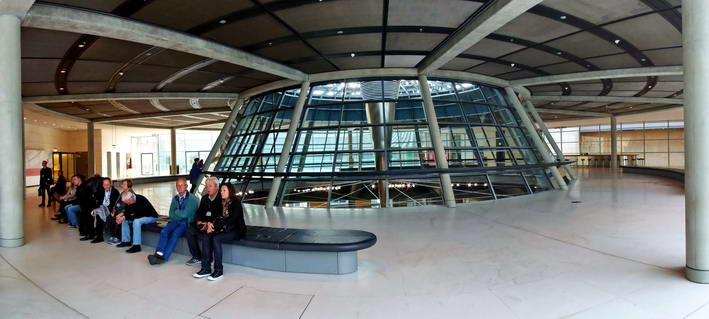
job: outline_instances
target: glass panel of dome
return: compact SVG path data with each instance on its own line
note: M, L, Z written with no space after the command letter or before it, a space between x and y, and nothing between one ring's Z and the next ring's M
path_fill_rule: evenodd
M514 166L515 165L509 150L505 149L485 149L480 150L481 156L483 157L484 167L489 167Z
M343 97L345 101L359 101L363 100L362 92L361 87L361 81L354 81L352 82L348 82L342 85L341 90L343 90Z
M506 98L504 93L501 89L489 87L484 85L480 87L488 103L503 106L509 105Z
M442 200L440 194L441 190L440 181L434 178L427 179L393 179L389 180L388 185L392 206L397 207L441 204Z
M278 154L282 151L283 145L285 141L286 135L285 130L280 132L273 132L268 134L266 141L263 148L262 153L267 154L269 153L274 154Z
M361 103L348 103L343 106L342 115L342 126L368 124L367 115L365 109L365 104Z
M278 156L273 155L271 156L260 156L255 166L254 172L275 172L276 164L277 166Z
M489 175L490 181L496 194L497 194L498 198L502 198L529 194L529 190L525 181L525 180L519 172L512 172L506 171L501 173Z
M434 101L440 100L443 101L457 101L457 96L456 98L454 87L452 83L447 81L429 80L429 85L431 92L432 97Z
M488 105L481 104L465 103L460 103L461 107L466 116L469 123L476 123L489 124L493 123L492 113Z
M271 126L271 130L281 130L279 129L285 130L289 128L291 121L293 113L293 109L285 109L287 110L282 110L277 112L274 118Z
M344 129L340 131L339 137L338 150L341 151L374 150L373 142L371 136L371 129L364 127L356 127L354 128Z
M522 171L530 187L534 193L540 192L552 189L552 186L547 175L546 175L542 169L535 169L529 170Z
M525 137L522 133L522 131L518 128L505 127L501 127L500 129L505 137L507 142L507 145L511 147L530 147Z
M334 171L337 172L360 171L372 171L376 170L375 156L376 158L375 152L362 152L356 153L337 153L335 166Z
M486 175L471 175L469 176L452 176L451 179L453 185L453 189L457 202L462 203L470 203L494 199L494 196L491 191Z
M245 116L246 115L252 114L258 111L258 109L260 106L262 99L260 96L259 98L255 98L250 101L247 106L244 112Z
M394 122L426 122L426 117L424 112L423 103L420 101L400 101L395 103L395 116L389 119L390 123L393 119Z
M446 153L447 154L449 167L455 167L459 168L464 167L476 167L480 166L477 157L476 151L472 150L447 150Z
M306 109L306 113L301 126L305 128L313 127L334 126L338 125L341 117L342 111L342 107L341 103L336 105L329 105L325 106L321 105L317 106L311 106Z
M495 117L495 119L498 125L518 126L517 122L513 116L509 109L503 108L496 108L498 109L494 109L493 113Z
M434 106L437 118L440 123L465 123L462 113L459 106L457 102L439 101L434 101Z
M405 151L389 151L389 168L394 169L427 168L426 160L427 154L425 151L419 150L409 150Z
M400 80L399 83L399 99L421 99L421 95L419 82L416 80Z
M334 154L309 154L307 155L295 155L293 159L293 166L297 172L332 172L333 166L333 162Z
M448 126L440 128L441 135L441 139L445 149L451 148L472 147L471 141L468 134L467 127L463 126Z
M258 112L263 112L275 109L277 109L281 102L282 96L283 98L283 93L279 92L275 92L267 95L264 98L260 108Z
M300 89L292 89L294 90L290 90L286 91L285 95L282 100L281 107L294 107L300 94Z
M476 139L478 147L494 147L504 145L503 138L495 126L470 126Z
M466 82L461 83L456 83L456 88L460 101L482 103L486 103L486 100L481 90L480 86Z

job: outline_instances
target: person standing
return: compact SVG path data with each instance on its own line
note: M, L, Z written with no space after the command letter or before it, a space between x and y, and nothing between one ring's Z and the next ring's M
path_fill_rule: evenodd
M237 198L233 183L223 183L220 187L220 199L219 203L222 207L214 212L209 211L197 217L197 225L200 230L200 237L202 241L202 257L201 270L193 275L194 278L199 278L208 277L208 280L213 281L220 280L223 276L223 268L222 259L223 253L222 246L222 242L242 239L246 233L246 226L241 201ZM211 271L211 266L213 260L214 262L214 272Z
M193 164L189 174L190 182L191 185L190 192L193 193L197 186L197 182L198 182L201 171L201 167L199 165L199 158L195 158L193 162Z
M39 187L39 195L42 199L42 200L38 207L45 207L45 200L46 196L49 191L49 187L54 183L51 169L47 166L48 162L44 159L42 162L42 169L40 170Z
M169 211L170 222L160 231L160 238L155 253L148 256L148 260L151 265L162 264L169 259L177 244L180 239L185 233L188 227L194 222L195 216L199 203L195 195L191 194L187 191L187 180L182 177L177 179L175 186L178 194L172 199Z

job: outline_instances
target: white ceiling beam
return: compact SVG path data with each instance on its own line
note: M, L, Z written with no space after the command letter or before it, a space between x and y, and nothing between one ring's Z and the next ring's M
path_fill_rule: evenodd
M109 93L87 94L63 95L44 96L24 97L22 102L33 103L52 103L75 102L88 102L113 100L117 101L124 100L140 100L159 99L164 100L187 99L195 98L205 100L222 100L237 99L240 95L236 93L209 93L175 92L150 92L146 93Z
M147 113L130 115L120 116L114 116L106 118L102 118L93 120L93 122L113 122L135 120L139 119L154 118L160 118L168 116L185 115L189 115L209 113L215 113L230 112L231 110L226 107L222 108L211 108L195 110L175 111L167 112L163 112Z
M175 126L172 128L179 129L191 128L196 127L205 126L217 124L222 124L226 122L226 119L222 120L217 120L205 122L191 124L187 124L178 126Z
M454 58L506 24L519 16L544 0L496 0L476 15L472 17L461 26L434 51L432 52L417 65L419 73L428 75L433 71L442 67Z
M46 113L55 116L63 118L70 120L86 123L90 122L90 120L80 117L59 112L51 110L47 108L37 105L33 103L23 103L23 106L27 108L32 110Z
M206 59L189 66L178 71L159 83L156 87L156 90L162 90L166 86L187 75L193 72L197 71L214 63L218 61L214 59Z
M65 7L43 3L37 3L29 10L23 22L23 26L27 27L94 35L165 48L188 53L229 63L294 80L302 81L307 79L307 75L301 71L280 63L237 49L202 38L185 33L117 16L96 12Z
M573 110L558 109L536 108L538 113L554 114L565 115L579 116L590 117L609 117L612 115L608 113L596 112L577 111Z
M683 104L683 99L673 98L660 98L638 97L629 97L607 96L553 96L535 95L527 98L535 102L539 101L560 102L583 102L606 103L646 103L669 104Z
M634 68L614 69L598 71L592 71L572 73L528 78L510 81L511 86L527 86L551 84L567 82L573 82L595 80L619 78L650 76L666 76L683 75L683 66L659 66L657 67L644 67Z

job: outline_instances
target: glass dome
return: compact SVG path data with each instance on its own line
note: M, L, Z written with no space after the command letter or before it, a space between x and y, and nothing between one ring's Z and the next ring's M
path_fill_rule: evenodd
M243 108L227 145L211 174L235 184L244 195L244 202L264 204L274 176L283 176L276 202L280 206L315 207L393 207L439 204L443 202L439 174L449 172L457 202L473 202L529 194L554 188L545 170L548 165L542 164L502 89L481 84L451 80L429 80L442 141L449 166L446 170L437 168L428 124L426 120L418 79L383 79L379 78L335 81L315 84L310 88L301 119L293 119L293 109L300 94L300 89L286 89L261 95L250 99ZM297 125L297 131L284 174L276 174L276 167L290 125Z

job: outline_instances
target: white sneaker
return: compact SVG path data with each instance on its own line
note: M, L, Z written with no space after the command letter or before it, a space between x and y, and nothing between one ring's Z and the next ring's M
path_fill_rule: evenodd
M223 272L219 271L220 272L216 272L216 271L210 275L207 279L210 281L216 281L222 278L223 278Z
M202 278L210 276L210 271L206 271L203 269L200 270L200 271L194 274L193 275L194 278Z

